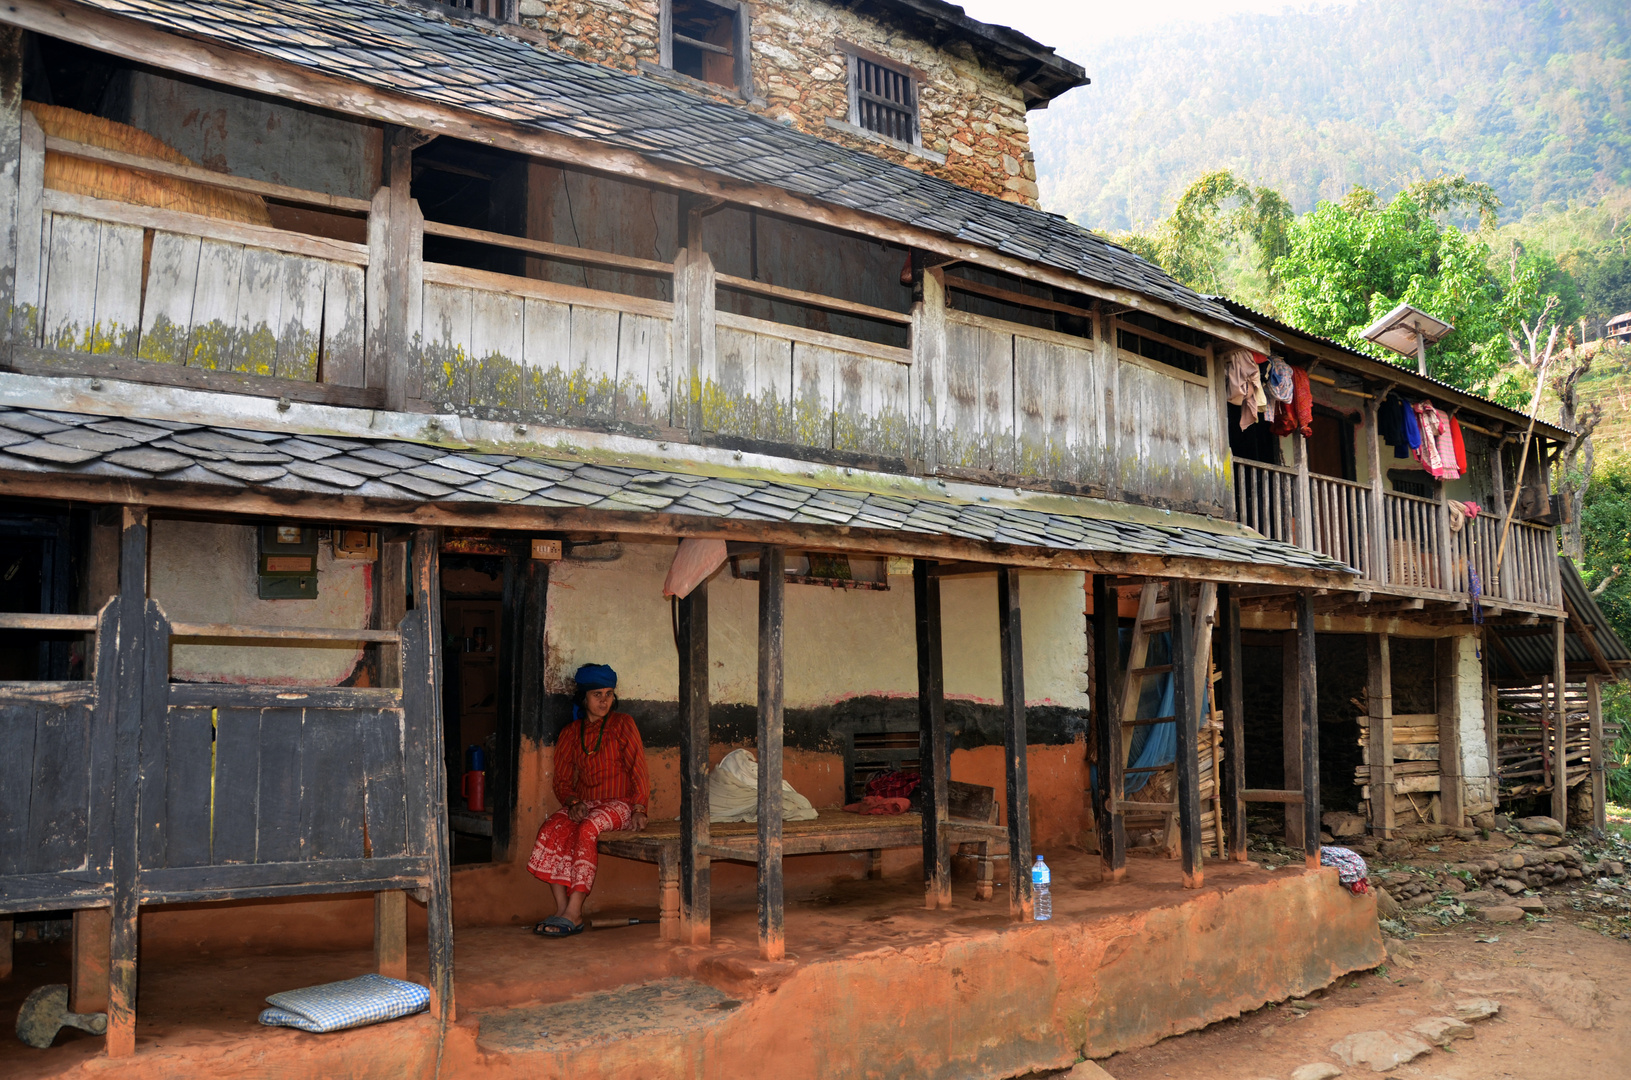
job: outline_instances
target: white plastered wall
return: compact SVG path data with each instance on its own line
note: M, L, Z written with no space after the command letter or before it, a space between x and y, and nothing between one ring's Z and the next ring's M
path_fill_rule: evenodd
M1494 809L1495 797L1486 736L1483 673L1478 640L1470 635L1454 637L1455 685L1459 708L1464 812L1469 816Z
M551 692L568 692L572 673L583 662L609 663L618 671L621 695L629 699L676 700L677 662L669 603L661 590L675 547L671 544L624 544L621 558L604 562L565 560L551 568L547 624L547 681ZM917 684L911 577L892 576L887 593L791 584L786 590L785 703L788 708L817 707L858 695L916 696ZM1088 708L1083 575L1076 572L1027 572L1020 574L1026 703ZM995 575L948 579L941 585L945 681L947 696L985 702L1001 701ZM757 700L757 582L732 578L728 566L709 585L711 698L719 704L747 704Z

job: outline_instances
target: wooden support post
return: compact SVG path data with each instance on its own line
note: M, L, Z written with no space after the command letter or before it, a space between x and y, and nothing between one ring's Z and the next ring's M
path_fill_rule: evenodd
M1558 619L1553 621L1554 655L1553 688L1553 739L1551 816L1567 827L1567 721L1565 631L1565 620Z
M1296 517L1295 544L1302 548L1312 550L1313 544L1310 480L1307 446L1307 441L1301 434L1292 433L1294 466L1296 470L1294 500Z
M135 1047L139 939L138 848L139 747L145 700L148 599L148 511L143 507L125 507L122 512L120 550L117 693L115 699L115 740L112 889L109 931L109 985L106 1048L110 1058L133 1055Z
M916 434L917 444L916 467L924 475L935 475L938 467L938 454L947 351L947 308L943 269L932 267L921 270L921 298L912 311L911 341L913 352L913 388L918 396L919 418ZM921 261L921 253L914 251L914 262Z
M1375 634L1367 636L1367 689L1369 724L1368 758L1371 813L1370 827L1373 837L1393 838L1395 826L1394 806L1395 790L1393 755L1393 717L1391 687L1391 640L1387 634Z
M1461 720L1459 673L1459 637L1439 638L1436 644L1437 692L1437 708L1439 743L1440 800L1442 823L1455 828L1465 827L1463 779L1463 755L1460 730Z
M1297 655L1301 729L1304 848L1308 867L1319 866L1321 818L1320 791L1319 720L1316 672L1316 641L1312 592L1300 592L1297 601Z
M706 580L678 602L678 626L681 782L680 801L681 840L679 858L680 913L679 940L691 944L708 944L711 930L711 862L703 852L710 842L710 812L708 786L710 724L709 707L708 587Z
M1230 861L1247 862L1247 829L1246 806L1243 796L1245 789L1244 717L1240 601L1232 587L1220 584L1218 598L1219 620L1217 652L1221 678L1217 690L1223 715L1223 738L1224 766L1223 775L1214 779L1221 785L1222 801L1228 828L1226 850Z
M366 362L366 385L385 389L386 409L402 412L418 390L417 356L411 342L420 329L416 323L421 307L423 220L416 202L411 198L412 152L419 138L418 133L402 127L388 126L384 150L384 184L374 196L369 223L370 264L366 289L369 306L370 349Z
M759 584L757 745L758 753L758 846L757 887L760 958L774 962L785 956L782 815L784 693L783 664L785 593L785 549L774 544L761 547Z
M1380 583L1387 582L1387 561L1388 553L1385 511L1385 489L1377 418L1382 399L1380 395L1366 403L1364 426L1369 477L1369 534L1366 540L1370 550L1368 579Z
M14 921L10 916L0 917L0 980L8 979L13 971L13 961L14 939L15 932Z
M389 890L374 893L374 945L375 971L382 976L402 980L407 979L407 894L399 890Z
M72 918L72 964L70 974L68 1009L73 1012L86 1013L106 1012L109 1007L109 957L111 922L109 908L75 909Z
M1123 815L1119 803L1120 792L1113 790L1112 783L1118 772L1112 764L1123 760L1121 713L1119 695L1122 679L1120 668L1118 600L1109 575L1098 574L1093 577L1094 616L1093 711L1097 753L1093 795L1104 878L1113 881L1126 880L1126 847Z
M1283 791L1303 791L1303 761L1300 677L1298 631L1294 629L1282 634L1282 729ZM1303 813L1299 806L1288 803L1284 808L1284 841L1287 847L1298 850L1304 847ZM1300 606L1296 617L1301 618Z
M1203 614L1193 602L1196 593L1189 582L1176 579L1169 584L1169 606L1171 613L1171 656L1176 734L1175 763L1180 851L1185 889L1198 889L1203 884L1197 747L1198 743L1200 703L1195 669L1198 637L1205 629L1202 623Z
M1440 590L1458 592L1454 578L1452 553L1453 541L1444 482L1439 487L1434 516L1436 537L1435 542L1437 562L1437 575Z
M944 716L944 683L941 627L940 582L935 561L915 560L913 573L918 680L919 752L922 799L922 843L926 909L952 906L950 856L943 829L949 815L949 745Z
M1016 919L1028 921L1033 917L1033 896L1029 869L1031 862L1031 835L1029 813L1027 755L1028 749L1025 709L1019 580L1018 568L1004 567L997 574L1006 772L1007 820L1010 854L1010 912Z
M1603 727L1600 678L1596 675L1587 675L1587 693L1589 716L1588 746L1590 757L1590 780L1592 787L1592 831L1599 839L1606 834L1606 807L1607 801L1605 763L1606 750Z
M702 219L710 209L696 198L681 197L680 202L680 234L684 242L675 259L673 276L674 304L673 343L677 384L682 388L699 385L716 351L716 272L702 239ZM673 416L674 426L688 428L694 439L702 434L702 402L699 393L676 393Z
M449 1025L455 1021L453 936L447 784L442 707L442 633L440 559L441 529L423 526L414 531L411 582L417 633L423 636L411 656L418 661L410 672L405 662L404 677L421 689L420 707L426 711L420 730L424 740L426 797L429 813L424 841L430 864L430 882L427 891L427 927L432 1015Z

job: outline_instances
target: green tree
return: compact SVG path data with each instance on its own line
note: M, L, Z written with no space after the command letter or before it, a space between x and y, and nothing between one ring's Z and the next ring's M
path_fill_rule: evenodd
M1260 279L1245 291L1267 294L1275 288L1274 265L1289 249L1289 234L1295 217L1288 201L1275 190L1243 181L1228 170L1216 170L1197 179L1181 194L1173 213L1151 232L1117 235L1117 241L1163 268L1178 280L1196 290L1213 294L1239 291L1240 267L1249 266Z
M1599 463L1585 498L1581 521L1583 551L1579 567L1598 604L1620 638L1631 642L1631 460L1619 458ZM1605 686L1604 708L1608 718L1619 720L1623 734L1610 756L1609 797L1618 803L1631 803L1631 768L1626 765L1627 755L1631 753L1631 694L1624 686Z
M1291 227L1287 254L1274 264L1280 283L1276 306L1287 321L1377 357L1411 367L1415 363L1363 339L1359 331L1400 303L1409 303L1452 324L1456 329L1429 351L1429 373L1447 382L1517 404L1526 395L1522 377L1509 364L1508 334L1523 320L1537 318L1566 277L1549 254L1527 252L1515 240L1497 263L1487 242L1497 223L1499 202L1489 185L1454 176L1414 182L1385 203L1369 189L1355 188L1341 202L1323 202ZM1450 221L1455 216L1477 219L1477 231L1466 232ZM1571 306L1559 296L1557 317L1571 318Z

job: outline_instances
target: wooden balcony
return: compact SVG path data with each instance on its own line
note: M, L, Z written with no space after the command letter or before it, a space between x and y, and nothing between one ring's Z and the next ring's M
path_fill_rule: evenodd
M1314 550L1351 566L1370 589L1453 603L1467 603L1476 594L1483 607L1557 613L1563 607L1555 538L1550 527L1513 521L1504 553L1496 564L1501 540L1501 516L1492 513L1468 519L1460 530L1452 531L1446 502L1383 490L1379 487L1310 473L1304 469L1236 459L1234 466L1235 504L1239 521L1271 538Z

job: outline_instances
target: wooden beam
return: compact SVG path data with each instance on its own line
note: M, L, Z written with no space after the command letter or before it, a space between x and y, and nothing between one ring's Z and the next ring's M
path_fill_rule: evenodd
M1394 744L1391 663L1391 638L1384 633L1367 636L1367 679L1370 797L1370 826L1373 836L1380 839L1393 838L1395 826L1394 793Z
M949 818L949 744L944 715L944 686L940 583L935 562L915 559L913 573L918 685L919 752L922 799L922 831L925 908L932 909L951 906L952 898L949 846L941 826Z
M1594 675L1586 677L1589 717L1588 745L1591 765L1590 776L1592 787L1592 828L1594 835L1600 838L1606 834L1606 750L1603 724L1600 680Z
M279 398L332 406L377 409L385 405L383 392L373 389L190 367L131 358L10 344L0 354L0 370L50 377L70 377L79 376L216 392Z
M68 1008L73 1012L88 1013L107 1012L109 1005L109 951L111 936L110 908L90 908L75 910L72 915L72 963L70 975Z
M1174 625L1170 635L1176 728L1175 759L1179 838L1184 888L1197 889L1203 885L1197 747L1198 741L1200 704L1196 681L1198 635L1205 630L1198 597L1190 582L1175 579L1169 585L1169 603Z
M1246 803L1265 803L1295 805L1301 805L1305 800L1303 790L1257 789L1246 789L1243 793L1242 797Z
M782 812L784 692L785 549L775 545L765 545L760 552L758 631L758 692L757 715L758 782L757 830L758 834L757 892L760 959L779 962L785 956Z
M148 514L144 508L126 506L122 513L119 584L119 651L116 675L112 675L115 727L112 903L110 912L109 991L106 1047L109 1058L129 1057L135 1049L137 995L139 894L138 875L140 734L144 717L148 599Z
M426 833L422 840L430 866L430 881L426 896L431 1012L444 1026L455 1022L453 933L446 760L444 744L440 551L441 529L420 527L414 532L411 581L416 619L411 628L420 638L415 649L404 649L405 686L424 696L414 705L425 715L419 734L423 737L427 788L420 797L426 800L429 810ZM416 711L404 697L404 712Z
M425 525L528 531L609 531L660 538L696 537L779 543L790 547L956 561L998 562L1011 567L1247 583L1291 584L1301 588L1351 588L1355 579L1344 573L1189 557L1061 550L851 527L825 527L791 523L702 518L691 515L556 508L502 504L388 502L352 496L233 491L230 495L230 512L246 516L287 516L293 511L338 522ZM221 494L178 484L74 475L0 472L8 495L19 498L73 499L89 502L113 502L218 515L228 508Z
M1296 472L1294 486L1294 505L1296 517L1295 542L1297 546L1309 550L1313 550L1313 528L1310 492L1310 473L1306 438L1294 432L1292 436L1294 465Z
M1459 643L1456 638L1440 638L1436 644L1438 733L1440 750L1439 769L1441 779L1440 800L1442 823L1458 829L1466 826L1463 796L1463 757L1460 726L1461 718L1458 653Z
M1319 715L1316 670L1316 635L1313 616L1313 597L1305 592L1299 600L1296 660L1298 671L1297 685L1300 699L1301 753L1301 776L1304 795L1303 809L1303 836L1306 859L1309 867L1318 867L1321 823L1319 733Z
M1218 586L1219 624L1217 638L1218 665L1221 677L1217 691L1223 715L1224 770L1222 776L1214 778L1221 786L1223 804L1228 825L1227 853L1230 861L1247 862L1247 829L1246 806L1243 795L1246 787L1245 762L1243 656L1242 652L1240 603L1231 586Z
M1552 699L1553 734L1551 816L1567 827L1567 693L1565 619L1552 620L1554 644L1553 692Z
M1007 567L997 578L1000 660L1001 664L1006 775L1007 824L1010 856L1010 913L1016 920L1029 921L1033 916L1033 897L1029 870L1031 863L1031 837L1029 816L1027 742L1023 669L1023 656L1018 568Z
M680 940L692 945L709 943L711 931L711 863L701 851L710 845L710 812L708 786L710 724L709 710L708 583L704 581L678 602L678 635L681 775L680 780Z
M1126 880L1126 847L1123 815L1120 805L1120 794L1111 784L1122 772L1112 765L1123 761L1120 696L1118 596L1108 575L1096 574L1092 579L1094 611L1093 616L1093 716L1097 755L1093 789L1094 806L1103 877L1112 881Z

